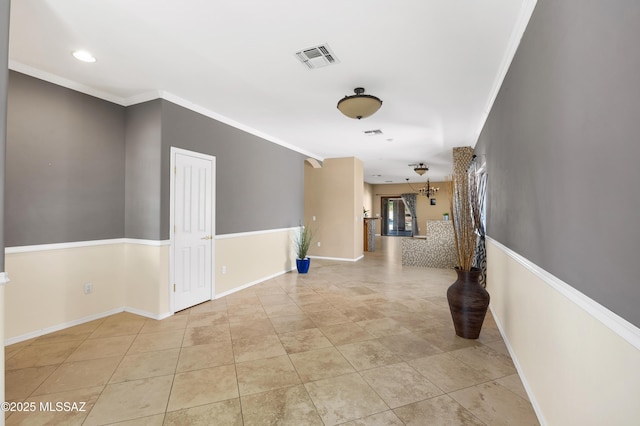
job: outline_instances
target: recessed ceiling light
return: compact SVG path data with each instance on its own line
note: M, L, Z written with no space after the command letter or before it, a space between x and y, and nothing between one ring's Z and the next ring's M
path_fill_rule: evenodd
M81 61L89 63L93 63L96 62L96 58L89 52L87 51L79 50L73 52L73 56L77 59Z

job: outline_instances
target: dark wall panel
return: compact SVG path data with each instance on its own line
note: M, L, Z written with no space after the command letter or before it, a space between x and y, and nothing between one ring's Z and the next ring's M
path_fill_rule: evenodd
M125 218L125 234L126 238L157 240L161 240L161 205L160 201L161 193L161 100L156 100L128 107L126 111L125 131L126 135L126 173Z
M283 228L299 225L303 221L304 199L304 161L306 156L169 102L163 100L162 127L162 213L162 238L168 238L169 218L169 174L171 146L216 156L216 234L223 234Z
M10 7L10 1L0 3L0 26L3 30L0 33L0 249L2 254L0 256L0 272L4 272L5 261L4 256L4 196L5 156L7 125L7 103L8 81L8 61L9 39Z
M120 238L124 236L124 108L120 106L15 72L9 72L8 113L5 224L6 246L16 246Z
M640 327L640 287L635 271L640 251L640 188L640 145L638 141L640 133L640 3L630 0L592 1L576 0L539 0L536 8L476 146L476 154L486 155L488 170L488 235L492 237L634 324Z

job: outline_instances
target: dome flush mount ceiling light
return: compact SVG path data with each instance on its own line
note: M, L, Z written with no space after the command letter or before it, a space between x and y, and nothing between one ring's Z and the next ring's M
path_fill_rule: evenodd
M75 58L83 62L92 63L96 62L96 58L89 52L84 50L77 50L72 53Z
M364 94L365 89L360 87L354 89L355 95L346 96L338 102L337 107L345 116L356 119L360 119L368 117L374 114L382 106L382 101L375 96Z

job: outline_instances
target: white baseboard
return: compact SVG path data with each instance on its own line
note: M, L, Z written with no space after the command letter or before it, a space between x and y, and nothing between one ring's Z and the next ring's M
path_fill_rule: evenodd
M329 257L317 256L307 256L310 258L315 259L328 260L341 261L352 262L356 262L364 258L364 254L354 259L346 258Z
M503 327L498 317L494 314L491 306L488 308L491 310L493 318L497 326L505 344L516 369L532 406L541 425L542 426L548 424L543 417L542 412L538 403L525 376L517 357L511 346Z
M119 313L124 312L126 308L116 308L111 310L97 314L92 315L81 318L64 323L42 329L11 338L5 339L4 344L6 346L39 337L50 333L58 331L95 320Z
M155 314L148 312L132 308L126 307L122 309L124 310L123 311L141 316L152 319L157 320L161 320L169 317L173 315L172 313L168 312L159 314Z
M275 274L261 278L232 289L215 295L215 299L221 298L237 292L251 287L255 285L276 277L283 275L296 269L294 266L292 269L279 272Z

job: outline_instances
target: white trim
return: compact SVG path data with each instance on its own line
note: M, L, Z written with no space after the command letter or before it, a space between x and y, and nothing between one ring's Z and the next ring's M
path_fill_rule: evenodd
M87 316L82 318L42 329L4 340L5 347L6 346L42 336L54 332L85 323L119 313L124 312L126 309L121 307L97 314Z
M356 262L364 258L364 254L355 259L343 258L331 257L317 256L308 256L309 258L325 260L345 261L350 262Z
M123 238L116 238L116 239L69 242L25 246L5 247L5 254L12 254L33 252L55 250L89 247L106 245L125 244L134 244L150 246L166 246L170 245L170 240L150 240Z
M535 8L538 0L524 0L521 7L518 17L510 36L509 41L500 65L484 110L484 116L480 123L475 135L476 143L482 131L508 71Z
M123 312L127 312L144 317L156 320L162 320L171 316L172 316L172 313L154 314L136 309L127 307L121 307L97 314L88 316L75 320L42 329L4 340L4 345L6 346L24 341L42 336L51 333L65 329L116 314Z
M208 109L172 94L168 92L162 91L161 94L161 98L210 118L229 125L233 127L271 142L289 149L322 161L325 159L316 154L295 146L248 126Z
M170 93L162 90L156 90L143 93L126 98L116 96L53 74L10 60L9 63L9 69L82 93L126 107L157 99L163 99L210 118L231 126L235 128L291 150L321 161L325 158L316 154L276 138L272 136L201 106Z
M31 252L67 249L87 247L106 245L110 245L121 244L125 242L125 239L121 238L116 239L83 241L47 244L23 246L9 247L5 248L5 254L11 254Z
M535 275L545 283L581 308L611 330L636 348L640 350L640 329L571 286L528 260L522 256L487 235L485 239L495 246Z
M248 288L265 281L272 279L290 272L297 269L294 266L292 269L283 271L264 277L258 279L234 288L232 289L215 295L215 299L221 298L232 294L237 292Z
M227 239L259 235L274 233L283 232L288 232L299 229L299 227L292 227L290 228L283 228L266 230L245 232L228 234L216 235L215 238L216 240Z
M127 106L124 98L116 96L76 82L32 67L9 59L8 68L14 71L37 78L38 79L88 95L114 103L123 106Z
M167 318L173 315L171 312L168 312L160 314L155 314L148 312L140 310L134 308L124 307L122 311L126 312L145 317L156 320L162 320Z
M135 239L125 238L123 242L129 244L134 244L141 245L158 247L163 246L170 246L170 240L153 240Z
M9 283L10 281L9 277L7 272L0 272L0 285L5 285Z
M491 310L492 316L497 326L505 344L516 369L530 401L540 424L544 426L544 425L548 424L545 419L542 411L528 382L517 357L511 346L503 327L497 315L495 315L491 306L488 308Z

